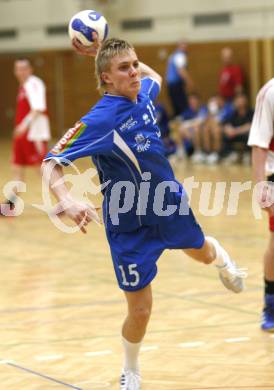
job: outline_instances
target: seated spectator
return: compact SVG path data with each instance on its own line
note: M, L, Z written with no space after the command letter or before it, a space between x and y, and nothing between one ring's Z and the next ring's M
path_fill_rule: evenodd
M233 114L234 108L233 104L227 101L220 95L216 95L209 100L208 105L208 117L204 126L202 134L203 144L206 155L205 159L206 163L210 164L214 164L218 162L220 158L221 149L222 145L222 136L223 124L228 121L232 114Z
M176 144L174 140L172 138L170 134L169 122L169 118L166 110L164 106L161 104L157 102L155 105L156 113L156 120L161 132L161 136L164 144L165 150L165 155L168 157L176 153Z
M246 95L240 93L234 100L234 106L235 110L229 120L225 122L224 128L223 139L223 145L224 143L222 154L224 158L226 163L236 163L239 159L239 152L237 147L240 147L243 152L243 162L247 162L250 156L248 146L247 147L248 136L253 116L254 111L250 107Z
M191 161L195 163L199 163L204 161L204 154L202 151L202 143L201 134L205 121L207 117L208 113L207 107L201 104L200 97L196 94L190 94L188 100L189 108L184 111L181 115L179 127L178 128L180 141L178 142L183 143L187 152L192 145L195 153L191 156Z

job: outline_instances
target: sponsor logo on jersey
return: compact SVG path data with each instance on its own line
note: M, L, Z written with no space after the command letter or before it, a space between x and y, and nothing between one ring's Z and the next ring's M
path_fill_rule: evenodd
M122 132L131 128L136 125L137 125L138 122L135 120L134 120L132 116L118 128Z
M142 117L146 125L150 123L151 121L148 114L146 113L144 113Z
M150 147L150 143L151 143L149 139L145 137L142 133L138 133L135 137L136 144L135 144L137 152L142 152L147 151Z
M56 155L62 153L70 147L79 137L83 132L87 126L83 123L78 121L74 127L69 129L63 137L58 141L56 145L52 148L51 153Z

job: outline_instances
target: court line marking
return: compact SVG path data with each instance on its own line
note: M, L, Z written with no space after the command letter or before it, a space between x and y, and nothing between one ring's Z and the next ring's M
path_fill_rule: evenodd
M36 376L40 377L49 381L54 382L67 387L77 390L84 390L80 388L70 384L64 382L49 376L22 366L19 365L15 363L8 362L6 364L13 367L29 373Z
M5 364L10 366L27 372L45 379L59 384L76 390L84 390L75 385L69 384L49 376L22 366L17 364L12 360L7 360L3 359L5 360L0 360L0 364ZM200 341L195 341L191 342L186 342L176 345L181 348L193 348L205 346L206 342ZM104 350L103 351L99 351L87 352L83 354L86 356L98 356L109 355L114 352L110 350ZM223 339L224 342L229 343L233 343L249 341L252 339L249 337L238 337L236 338L231 338ZM56 360L60 359L64 357L63 355L47 355L43 356L38 356L34 358L37 360ZM96 387L99 386L99 388L106 388L110 386L109 382L82 381L78 385L82 384L93 383ZM191 390L229 389L233 387L205 387L203 388L192 388ZM150 346L142 347L141 351L145 352L146 351L155 350L159 349L159 345L154 345ZM177 383L173 381L155 381L145 381L145 383L173 384ZM251 388L260 388L258 389L270 388L267 386L255 386ZM274 334L270 334L268 338L274 338ZM248 388L243 386L238 388Z
M114 299L112 300L107 300L95 301L91 303L67 304L54 305L42 306L38 306L20 307L8 309L8 308L0 310L0 314L16 313L25 312L37 312L51 310L60 310L70 308L86 308L101 305L108 305L119 304L124 301L120 299Z
M168 385L182 385L182 382L169 380L170 381L166 380L143 380L142 383L147 384L151 384ZM184 390L186 389L181 389Z
M251 337L240 337L236 338L228 338L223 340L227 343L232 343L243 342L252 340L249 338Z
M104 350L102 351L95 351L85 352L84 355L87 356L91 357L94 356L100 356L113 354L113 351L111 350Z
M145 346L141 347L141 352L144 352L154 350L158 350L159 348L159 346L157 345L152 346L154 345L150 346Z
M5 360L0 360L0 364L4 364L13 363L13 360L9 360L3 359Z
M198 387L184 388L181 390L235 390L235 388L240 389L244 389L248 390L255 389L261 390L266 389L271 389L273 390L274 388L272 385L242 385L244 386L239 385L238 384L236 388L234 384L234 386L216 386Z
M183 387L182 390L231 390L235 390L236 386L209 386L205 387L190 387L192 388L186 387L188 388ZM144 380L143 383L150 384L157 384L162 385L160 384L173 385L177 385L177 384L181 385L183 383L176 381L170 381L150 380ZM241 386L237 385L237 389L248 389L246 390L255 389L274 389L274 387L266 385L267 386L257 385L253 385L255 386L245 385Z
M96 386L91 388L106 388L111 386L111 383L109 382L97 382L92 380L89 380L85 381L78 382L75 384L73 384L77 386L82 385L89 384L94 386Z
M65 357L61 354L57 355L49 355L37 356L36 355L35 360L40 361L44 361L59 360Z
M201 341L198 341L194 342L186 342L178 344L179 347L182 348L193 348L202 346L206 344L205 342Z

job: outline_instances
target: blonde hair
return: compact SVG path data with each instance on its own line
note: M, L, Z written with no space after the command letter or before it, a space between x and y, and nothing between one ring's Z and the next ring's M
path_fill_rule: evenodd
M129 43L127 41L115 38L111 38L103 42L102 45L97 53L95 60L95 74L97 81L97 87L100 91L104 90L106 84L101 76L102 72L110 70L110 65L111 61L114 57L130 50L134 50L134 47Z

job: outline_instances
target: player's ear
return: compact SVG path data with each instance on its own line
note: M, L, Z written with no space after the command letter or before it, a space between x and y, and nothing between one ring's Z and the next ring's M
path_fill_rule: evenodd
M104 84L108 84L112 83L111 77L110 76L108 72L102 72L100 76L102 81L103 81Z

